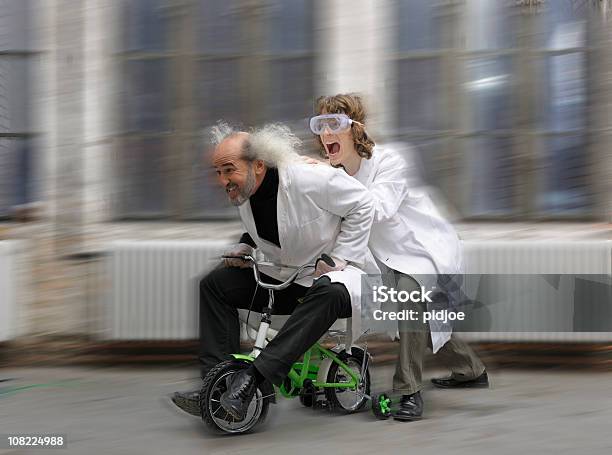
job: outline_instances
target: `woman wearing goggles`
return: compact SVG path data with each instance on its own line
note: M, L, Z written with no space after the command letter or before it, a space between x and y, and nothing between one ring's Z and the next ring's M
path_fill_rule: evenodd
M368 188L374 199L375 213L368 246L375 257L383 273L395 276L398 290L412 291L422 285L418 280L436 280L438 274L449 276L461 274L462 262L461 245L454 229L441 215L424 189L406 146L377 146L365 131L365 109L359 95L336 95L317 99L317 116L311 119L310 128L317 136L324 153L332 166L340 167ZM452 377L432 380L435 386L449 388L488 387L488 378L483 364L466 343L452 336L452 326L430 322L423 330L404 330L400 324L400 352L393 381L393 388L402 394L399 410L393 414L395 419L407 421L420 419L423 412L423 402L421 397L423 360L427 347L431 348L451 369Z
M361 158L371 158L374 142L368 136L365 130L365 111L361 109L353 109L350 116L344 112L336 110L337 106L325 106L325 98L320 98L318 102L320 115L310 118L310 130L319 137L319 141L324 151L324 155L330 160L330 164L335 167L343 167L351 176L358 170Z

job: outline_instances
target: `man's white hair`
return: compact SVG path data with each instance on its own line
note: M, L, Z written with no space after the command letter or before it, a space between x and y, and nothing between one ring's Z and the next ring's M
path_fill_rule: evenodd
M301 141L286 125L279 123L267 124L260 128L254 128L247 132L249 136L243 150L243 157L250 161L258 159L264 161L266 166L278 168L294 162L299 159L298 149L301 145ZM224 122L218 122L210 131L210 137L214 146L216 146L224 140L241 132L241 130L232 127L228 124Z

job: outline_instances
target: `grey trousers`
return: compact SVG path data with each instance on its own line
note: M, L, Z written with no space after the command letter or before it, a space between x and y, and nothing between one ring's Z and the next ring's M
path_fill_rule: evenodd
M400 322L399 328L400 338L400 351L393 379L393 390L405 394L415 393L423 388L422 379L423 362L428 349L432 347L429 325L419 323ZM453 378L460 381L474 379L484 372L485 366L471 348L453 333L451 337L435 355L451 370ZM421 289L419 283L409 275L398 274L396 289L409 291ZM407 308L422 311L425 309L413 303L407 303Z

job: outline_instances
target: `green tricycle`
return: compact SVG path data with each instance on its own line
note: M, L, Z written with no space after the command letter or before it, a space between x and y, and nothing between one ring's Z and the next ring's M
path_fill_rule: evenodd
M367 346L363 349L353 346L349 351L339 345L329 350L316 342L312 347L305 352L301 362L294 363L282 385L277 389L281 396L288 398L299 397L300 403L307 407L319 407L349 413L362 409L370 398L370 379L369 368L370 356L367 352ZM211 429L218 432L234 434L247 433L265 420L270 403L275 403L276 395L274 387L268 380L259 385L244 418L239 421L225 411L220 402L221 395L228 389L230 379L233 374L243 369L247 369L268 342L277 332L270 327L274 301L274 292L283 290L293 283L305 269L316 269L316 263L291 268L296 269L285 282L278 284L265 283L261 280L259 267L265 265L279 266L278 265L260 261L249 255L230 257L252 262L254 275L257 285L268 290L269 298L267 307L263 310L253 349L249 355L236 353L230 355L230 359L217 364L204 378L200 396L200 408L203 421ZM335 262L327 255L323 254L317 261L322 260L333 267Z

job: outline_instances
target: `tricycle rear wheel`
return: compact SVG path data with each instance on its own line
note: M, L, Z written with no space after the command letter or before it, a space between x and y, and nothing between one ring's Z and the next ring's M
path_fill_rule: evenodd
M354 390L347 388L325 388L326 399L332 405L334 409L338 409L346 413L352 413L358 411L364 407L367 402L370 391L370 379L369 368L365 369L363 384L359 383ZM362 378L360 373L364 356L364 351L353 346L351 355L343 351L339 354L339 358L357 375L360 381ZM331 362L327 376L327 383L337 383L350 382L350 376L335 362Z

